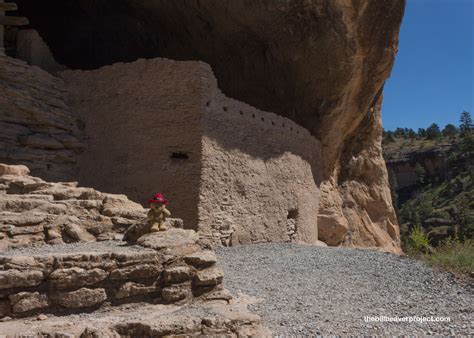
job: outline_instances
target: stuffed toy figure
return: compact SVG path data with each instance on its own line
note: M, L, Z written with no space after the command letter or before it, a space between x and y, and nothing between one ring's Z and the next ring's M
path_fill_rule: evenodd
M149 226L150 232L154 232L163 231L167 230L167 227L165 223L166 219L171 216L170 212L166 207L168 202L161 193L157 193L150 199L148 201L150 208L147 218Z

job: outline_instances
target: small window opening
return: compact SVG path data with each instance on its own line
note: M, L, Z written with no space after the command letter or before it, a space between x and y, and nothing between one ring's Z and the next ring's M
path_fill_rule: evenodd
M287 225L287 229L288 241L291 242L295 242L298 230L297 218L298 216L298 210L296 209L291 209L289 210L288 211L286 225Z
M296 219L298 215L298 210L296 209L290 209L289 211L288 209L287 219Z
M171 159L185 160L189 158L189 155L183 152L172 152L170 156Z
M224 106L223 109L223 110L227 112L228 111L228 107Z

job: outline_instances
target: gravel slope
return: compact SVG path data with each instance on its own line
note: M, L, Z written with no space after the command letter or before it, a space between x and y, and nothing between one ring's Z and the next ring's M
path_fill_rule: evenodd
M276 335L314 334L453 334L474 335L474 289L472 281L457 281L448 273L434 271L420 262L390 254L373 251L341 248L325 248L294 244L270 243L254 245L222 248L217 249L220 265L225 271L224 285L230 290L258 297L262 302L251 305L251 309L262 316L264 321ZM452 320L448 323L396 323L364 322L364 316L448 316Z

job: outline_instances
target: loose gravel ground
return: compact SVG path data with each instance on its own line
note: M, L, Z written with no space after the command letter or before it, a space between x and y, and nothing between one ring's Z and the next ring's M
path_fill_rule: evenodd
M474 288L472 280L457 280L449 273L436 271L420 262L404 257L374 251L339 248L327 248L293 244L270 243L256 245L221 248L217 249L220 265L225 272L224 285L233 292L241 292L261 299L260 303L251 305L251 310L259 314L275 335L346 334L415 334L474 335ZM385 316L450 317L451 322L411 322L364 322L364 316Z

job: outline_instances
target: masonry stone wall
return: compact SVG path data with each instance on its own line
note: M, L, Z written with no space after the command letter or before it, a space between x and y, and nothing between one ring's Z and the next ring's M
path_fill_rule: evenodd
M244 103L228 98L222 94L213 75L209 74L207 81L208 94L202 122L203 130L203 149L202 172L199 208L199 217L200 231L225 245L245 244L268 241L295 241L309 243L314 243L318 240L317 217L319 202L319 193L318 184L320 172L320 144L307 130L288 119L272 113L261 111Z
M180 62L164 59L142 60L131 63L121 63L91 71L67 71L61 74L68 86L69 96L69 103L83 124L87 138L85 142L87 149L79 159L79 183L84 186L91 186L107 192L125 194L131 199L145 205L147 199L157 192L161 192L171 201L170 208L174 217L182 218L188 227L195 228L197 223L197 207L201 162L200 129L200 88L202 80L195 74L200 68L200 62Z
M226 245L267 241L297 241L313 243L318 239L316 222L319 202L320 144L308 131L290 120L271 113L260 111L246 104L225 97L218 88L217 82L209 65L195 61L180 62L164 59L152 59L108 66L92 71L68 71L61 73L68 87L69 103L84 127L86 151L79 157L80 166L79 181L81 185L94 187L107 192L125 194L133 200L144 203L147 197L158 190L171 200L170 208L174 217L182 218L186 226L199 229L203 236L214 242Z

